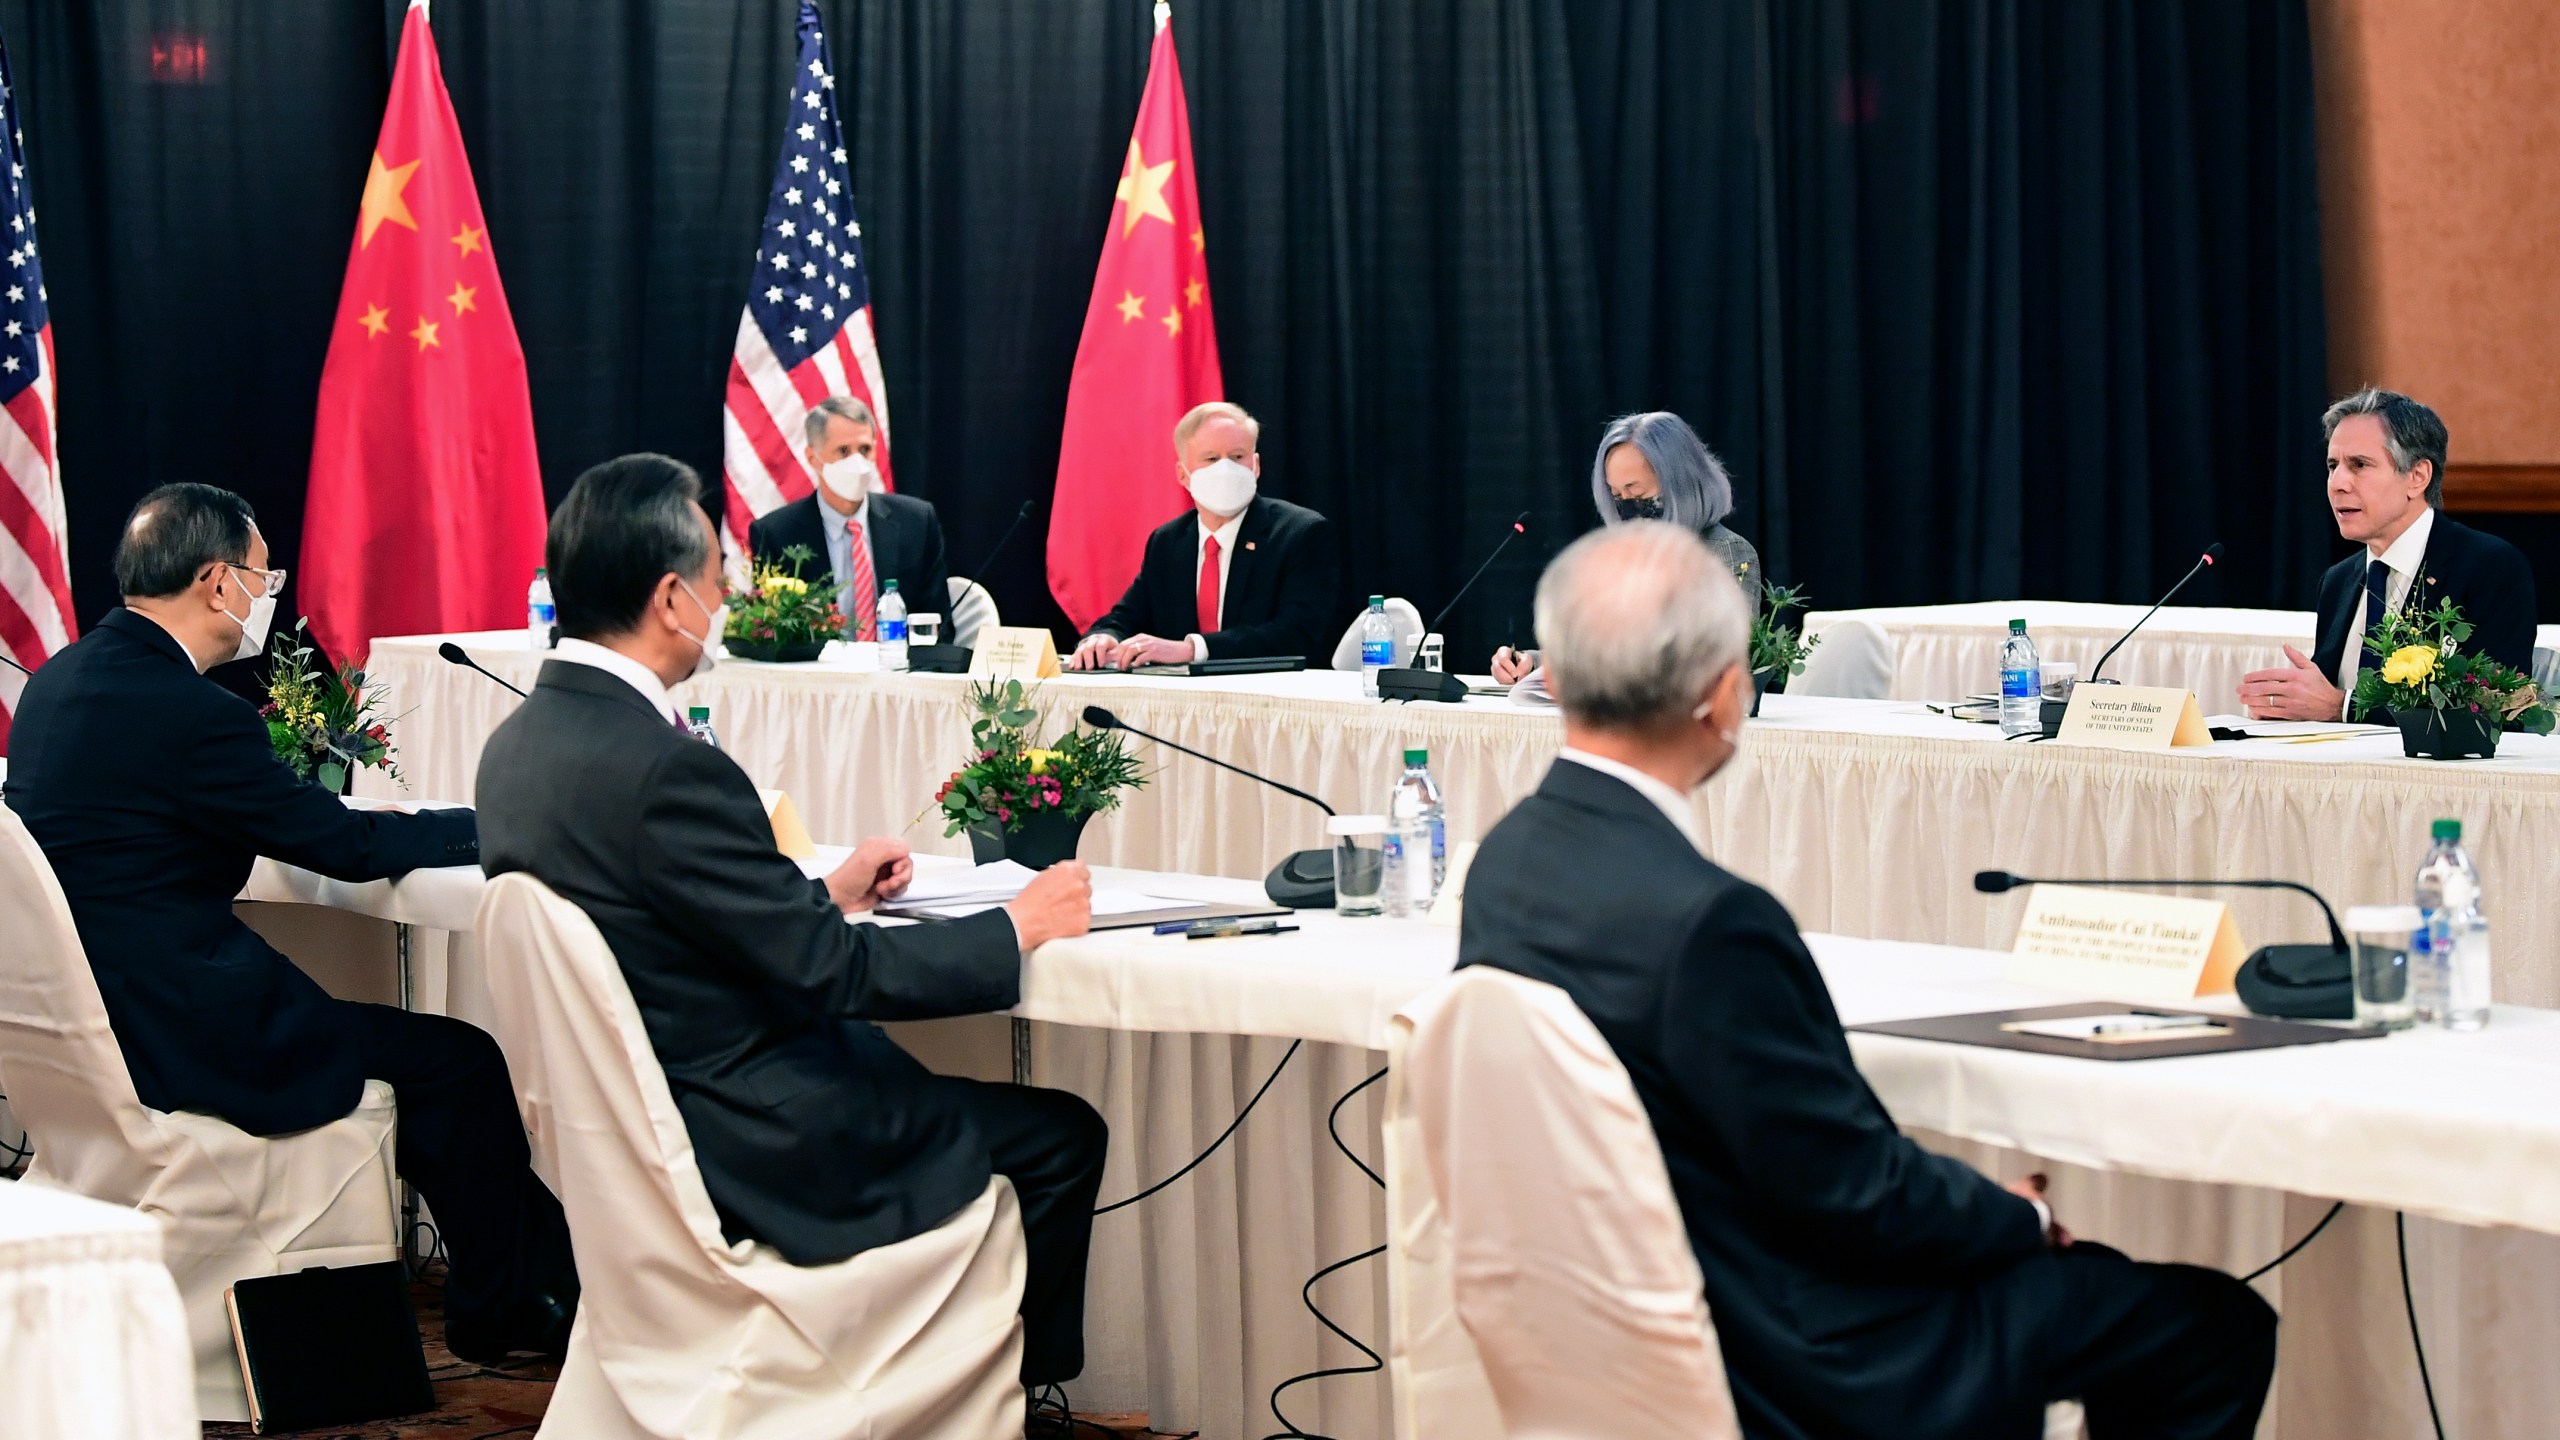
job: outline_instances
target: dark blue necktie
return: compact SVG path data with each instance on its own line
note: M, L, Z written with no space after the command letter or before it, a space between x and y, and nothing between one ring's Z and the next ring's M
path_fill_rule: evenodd
M2386 591L2391 572L2389 567L2377 560L2368 561L2365 579L2366 601L2364 615L2364 630L2370 634L2379 624L2387 608Z

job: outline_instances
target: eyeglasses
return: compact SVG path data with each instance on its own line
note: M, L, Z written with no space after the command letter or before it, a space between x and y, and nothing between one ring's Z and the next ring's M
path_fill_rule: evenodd
M279 595L286 582L288 571L282 568L260 569L231 562L220 562L230 569L246 575L258 576L264 583L260 596Z

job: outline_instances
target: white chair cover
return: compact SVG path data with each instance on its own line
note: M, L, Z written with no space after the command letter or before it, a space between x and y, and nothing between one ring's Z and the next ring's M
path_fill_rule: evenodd
M1025 1262L1016 1198L1003 1177L938 1230L832 1264L798 1268L763 1245L725 1241L681 1118L617 963L585 914L526 874L491 881L475 927L490 977L493 1009L538 1167L565 1205L584 1289L567 1358L540 1433L571 1440L1015 1440L1024 1425L1018 1312Z
M254 1137L210 1115L150 1111L138 1099L54 873L20 819L0 810L0 969L0 1081L37 1151L25 1183L47 1185L141 1211L161 1222L164 1258L184 1300L199 1410L205 1420L246 1420L247 1402L222 1297L231 1283L321 1265L344 1266L393 1260L398 1254L393 1095L388 1085L370 1080L354 1113L327 1126L273 1139Z
M2560 649L2537 646L2532 655L2532 675L2538 690L2546 699L2560 693Z
M984 630L1001 624L997 606L983 585L966 577L954 575L949 578L952 613L946 617L948 630L945 643L973 647L976 639Z
M160 1226L132 1209L91 1200L53 1187L0 1182L0 1399L10 1440L202 1440L183 1302L161 1257Z
M1386 1140L1398 1197L1391 1202L1391 1362L1400 1438L1429 1440L1461 1435L1536 1440L1622 1440L1632 1436L1738 1440L1739 1432L1694 1256L1653 1132L1627 1075L1601 1035L1558 988L1488 967L1469 967L1403 1009L1394 1023Z
M1823 630L1801 673L1788 679L1786 692L1793 695L1865 699L1890 699L1897 654L1894 638L1882 627L1870 621L1848 619Z
M1405 667L1411 664L1425 635L1424 622L1417 608L1408 599L1388 596L1383 605L1395 631L1395 666ZM1362 623L1367 612L1364 606L1353 618L1333 653L1331 668L1338 671L1357 672L1362 668L1360 651Z

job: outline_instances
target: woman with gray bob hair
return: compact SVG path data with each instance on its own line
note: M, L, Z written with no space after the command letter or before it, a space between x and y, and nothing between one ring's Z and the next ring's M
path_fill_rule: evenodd
M1756 613L1760 594L1759 560L1752 544L1722 524L1733 508L1733 491L1729 473L1687 422L1669 411L1651 411L1620 416L1604 428L1591 467L1592 500L1604 526L1640 519L1662 520L1698 534L1740 584L1747 613ZM1501 683L1515 683L1537 668L1535 652L1516 653L1506 646L1494 652L1491 671Z

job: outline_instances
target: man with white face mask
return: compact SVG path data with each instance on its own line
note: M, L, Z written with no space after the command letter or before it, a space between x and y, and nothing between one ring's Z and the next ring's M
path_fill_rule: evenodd
M1459 964L1496 966L1564 989L1623 1061L1654 1130L1692 1244L1744 1434L1775 1440L1854 1434L1945 1440L2041 1435L2048 1402L2082 1399L2094 1434L2241 1440L2253 1433L2275 1360L2275 1314L2239 1280L2197 1267L2137 1263L2056 1227L2036 1176L2006 1187L1905 1137L1856 1068L1824 981L1787 911L1770 895L1715 865L1691 795L1735 755L1749 703L1748 609L1728 566L1688 527L1639 518L1580 538L1556 559L1536 589L1536 628L1565 725L1564 748L1538 789L1490 831L1469 873Z
M235 917L232 904L261 854L350 882L476 862L479 852L473 811L356 812L276 758L258 712L202 672L265 649L285 582L245 500L212 486L180 483L153 491L132 512L113 559L125 605L41 667L28 684L10 738L7 801L44 851L61 885L139 1099L156 1110L209 1112L255 1135L283 1136L353 1112L368 1077L393 1086L398 1113L396 1167L426 1198L446 1241L448 1342L465 1359L492 1364L518 1349L560 1354L579 1298L560 1207L531 1169L504 1059L492 1037L457 1019L334 999Z
M812 494L769 511L750 524L749 548L759 562L787 566L782 552L795 545L811 550L802 578L839 587L848 640L876 640L876 598L894 581L910 613L950 614L945 540L937 511L928 501L878 490L877 426L871 411L859 399L835 395L811 408L804 426L805 459L817 482Z
M1258 422L1239 406L1219 400L1196 406L1174 429L1175 476L1190 498L1192 509L1149 534L1140 571L1121 599L1079 643L1068 663L1074 669L1129 668L1144 664L1328 653L1343 616L1340 551L1328 519L1311 510L1259 494Z

